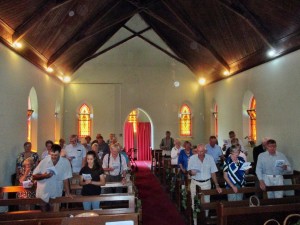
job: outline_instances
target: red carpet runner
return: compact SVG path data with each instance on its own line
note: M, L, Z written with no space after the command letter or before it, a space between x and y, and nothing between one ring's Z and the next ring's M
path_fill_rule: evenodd
M160 185L158 180L151 172L148 166L147 167L147 162L141 161L137 162L138 170L136 174L136 185L139 193L139 197L142 201L142 219L143 225L185 225L185 222L182 216L178 211L174 203L170 199L167 193L163 189Z

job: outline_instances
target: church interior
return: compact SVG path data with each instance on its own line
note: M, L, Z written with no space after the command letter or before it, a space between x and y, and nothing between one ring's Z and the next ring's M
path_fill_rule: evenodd
M82 136L81 129L94 139L100 132L106 141L113 132L122 146L128 146L126 125L134 113L134 122L150 124L146 156L139 152L136 136L129 147L137 148L138 160L151 161L151 150L158 149L166 131L170 131L173 138L190 141L194 145L207 144L211 135L216 136L221 147L228 138L228 132L233 130L248 153L248 162L253 161L252 152L253 146L261 144L262 138L269 137L276 140L278 150L286 155L294 170L300 171L298 134L300 130L300 120L298 119L300 88L300 2L296 0L283 1L277 0L96 0L91 1L85 0L12 0L0 2L0 98L1 106L0 129L1 147L0 168L2 172L0 186L11 186L11 176L15 171L15 161L18 154L23 151L23 143L30 140L33 150L41 154L45 148L45 140L52 140L56 143L63 137L67 142L71 134ZM83 114L88 116L88 128L82 128L80 122Z

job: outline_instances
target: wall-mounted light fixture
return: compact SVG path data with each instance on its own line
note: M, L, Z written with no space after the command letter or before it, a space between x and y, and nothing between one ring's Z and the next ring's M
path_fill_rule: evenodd
M257 119L256 118L256 110L254 109L249 109L248 108L247 113L249 116L251 120Z
M27 111L27 116L29 119L32 115L34 111L35 110L29 109Z
M215 117L213 118L217 118L218 114L218 112L212 112L212 115Z
M58 112L55 112L54 115L55 118L57 118L59 114Z

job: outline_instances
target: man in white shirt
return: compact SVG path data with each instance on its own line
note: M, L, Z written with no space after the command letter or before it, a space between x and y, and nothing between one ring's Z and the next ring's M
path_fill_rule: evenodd
M266 143L267 151L259 154L256 168L256 172L259 182L260 188L264 191L266 190L266 186L270 186L283 185L283 174L292 173L292 169L290 163L284 154L280 152L276 151L277 146L275 140L271 139ZM283 198L283 191L278 191L272 192L267 192L268 198Z
M120 153L120 148L119 144L113 144L111 147L110 153L105 155L103 159L103 163L102 167L106 174L106 182L120 182L125 183L126 179L127 165L125 157ZM122 192L122 188L105 188L108 190L104 190L103 193L118 193Z
M47 203L48 203L50 198L62 197L63 188L65 191L65 196L71 197L70 192L68 179L72 177L72 172L70 164L66 158L60 157L61 148L58 144L54 144L50 153L50 157L47 157L40 162L33 172L33 179L38 181L37 182L36 197L41 199ZM42 210L47 211L53 211L51 204L47 204Z
M191 176L191 183L190 187L192 202L192 207L194 210L194 197L196 194L196 185L200 186L201 190L206 190L211 189L211 177L212 179L218 192L221 193L222 189L220 188L217 180L216 173L218 170L216 166L215 162L212 156L205 153L205 148L204 144L199 144L197 147L197 153L190 157L188 164L188 171ZM205 203L206 202L210 202L210 196L208 195L209 196L204 196ZM208 215L208 211L206 211L206 215Z
M66 157L70 162L72 166L72 172L78 174L83 166L85 165L86 159L86 151L84 147L84 146L79 143L78 142L77 135L71 135L70 138L70 144L66 146L65 151Z

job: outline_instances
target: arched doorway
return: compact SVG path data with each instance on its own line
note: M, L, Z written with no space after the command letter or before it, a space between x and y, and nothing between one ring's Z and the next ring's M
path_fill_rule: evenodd
M151 160L151 151L153 140L153 125L150 116L143 110L139 108L136 108L129 113L124 124L124 146L126 150L133 148L137 148L137 160Z

